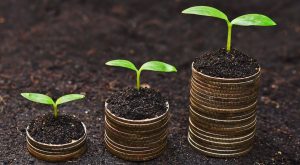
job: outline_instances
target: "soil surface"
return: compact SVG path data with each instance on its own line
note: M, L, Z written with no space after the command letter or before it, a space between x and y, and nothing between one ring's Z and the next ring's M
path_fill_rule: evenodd
M119 117L121 117L127 119L136 120L149 119L157 117L162 115L166 112L167 108L166 103L167 100L161 95L161 93L153 89L147 88L140 88L140 90L138 90L134 88L126 88L126 89L115 92L112 96L109 97L107 101L108 105L108 109L114 114Z
M26 151L26 128L31 121L37 117L48 112L49 107L29 102L21 97L20 92L35 92L44 93L54 98L70 93L81 93L86 95L85 100L60 106L60 113L74 115L87 125L88 150L81 158L60 164L98 164L138 164L119 159L108 152L105 148L103 140L104 126L104 104L106 99L118 90L135 86L135 73L126 69L106 67L105 62L114 59L129 59L140 65L149 60L160 60L176 66L178 73L168 74L143 71L141 82L145 85L158 90L168 99L170 106L170 120L167 150L158 158L142 164L169 164L173 165L206 164L247 164L300 164L300 37L299 0L284 0L280 1L268 0L253 0L249 1L233 0L229 1L211 0L153 0L149 1L133 0L120 1L110 0L71 0L67 1L57 0L0 0L0 146L0 164L26 165L31 164L49 164L33 157ZM198 16L180 14L183 9L195 5L208 5L213 6L223 11L232 19L245 13L261 13L273 18L277 25L273 27L233 27L232 36L232 43L233 47L256 59L262 68L260 95L257 110L257 129L253 148L247 155L238 158L224 159L211 158L199 153L192 148L187 141L189 92L191 73L191 65L194 59L205 52L216 50L226 45L227 29L226 23L222 20Z
M226 78L242 78L250 76L258 72L259 66L257 62L254 58L250 57L243 53L235 49L230 50L232 51L227 52L225 48L223 48L216 51L205 53L199 57L195 58L193 66L197 71L213 77Z
M37 141L40 142L48 144L62 144L71 143L73 140L77 140L81 138L84 134L84 128L81 122L77 118L67 115L60 115L56 118L54 118L53 114L48 114L38 117L30 122L28 132L31 137Z

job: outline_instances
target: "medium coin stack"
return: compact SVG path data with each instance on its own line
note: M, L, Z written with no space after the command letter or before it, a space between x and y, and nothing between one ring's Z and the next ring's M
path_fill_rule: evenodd
M107 102L105 105L105 133L104 138L107 149L113 154L123 159L133 161L144 161L152 159L157 157L162 154L166 147L167 143L168 128L169 114L169 109L162 115L154 118L141 120L129 120L124 118L118 117L112 113L107 107ZM169 107L167 103L168 109Z
M189 128L188 139L190 144L197 150L206 155L216 157L234 157L242 155L251 150L255 134L256 124L256 107L258 94L260 74L260 70L255 74L251 76L243 78L231 78L233 79L211 77L197 71L192 67L192 73L190 95L190 107Z

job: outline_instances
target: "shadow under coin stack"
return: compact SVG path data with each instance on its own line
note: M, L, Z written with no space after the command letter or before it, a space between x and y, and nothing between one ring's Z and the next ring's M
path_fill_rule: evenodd
M168 128L169 114L169 109L161 116L155 118L142 120L130 120L123 118L115 116L107 107L107 102L105 108L105 136L104 138L107 149L113 154L121 158L126 160L137 161L144 161L152 159L158 157L165 150L167 143Z
M258 94L260 74L260 70L255 74L251 76L243 78L231 78L233 79L211 77L196 71L192 66L192 74L190 94L190 107L189 128L188 139L190 144L197 150L209 156L216 157L236 157L244 154L251 150L255 134L256 124L256 109Z

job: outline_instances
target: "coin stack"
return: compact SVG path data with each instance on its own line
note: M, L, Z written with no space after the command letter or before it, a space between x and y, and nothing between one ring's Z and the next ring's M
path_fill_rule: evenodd
M83 136L77 140L73 140L71 143L61 144L48 144L37 141L32 137L28 131L29 127L26 128L26 134L27 148L30 154L36 157L36 158L50 162L54 162L67 161L79 157L86 152L87 148L86 142L87 136L86 130L86 126L82 123L85 132Z
M162 154L166 147L167 143L168 128L169 114L169 109L162 115L154 118L141 120L129 120L124 118L118 117L112 113L107 107L107 102L105 108L105 133L104 138L107 149L113 154L123 159L133 161L144 161L152 159L157 157Z
M221 78L211 77L197 71L192 67L192 73L190 95L190 107L189 128L188 139L190 144L197 150L206 155L216 157L234 157L242 155L251 150L255 134L256 124L256 111L260 74L260 70L255 74L251 76L243 78Z

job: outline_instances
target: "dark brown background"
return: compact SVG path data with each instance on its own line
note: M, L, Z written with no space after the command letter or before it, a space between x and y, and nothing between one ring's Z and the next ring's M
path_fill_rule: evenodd
M146 82L152 87L160 90L169 100L172 114L168 147L165 153L160 157L144 164L291 164L299 164L300 158L300 88L300 50L299 39L300 27L299 22L300 0L294 0L228 0L224 1L170 0L128 0L124 1L110 0L72 0L68 1L54 0L0 0L0 74L0 164L45 164L45 162L37 160L29 155L25 147L25 129L29 121L42 114L50 111L50 107L33 104L20 97L19 93L25 91L46 93L55 97L68 93L86 93L87 99L61 106L61 112L75 115L87 124L89 139L89 151L79 159L65 164L108 164L129 163L112 156L103 146L103 105L106 98L113 92L124 87L135 85L134 73L123 69L114 69L104 66L105 62L111 59L122 58L130 59L139 65L146 61L156 59L176 65L179 71L177 74L162 74L146 72L142 73L142 82ZM210 158L198 153L190 147L187 141L189 82L191 72L190 65L194 58L205 51L214 50L226 45L226 24L222 20L194 16L180 15L182 10L193 5L213 5L228 14L230 19L246 13L258 12L268 15L279 24L275 27L233 27L233 46L257 59L261 65L262 69L261 95L259 99L257 131L256 139L253 150L246 156L234 159L218 159Z

